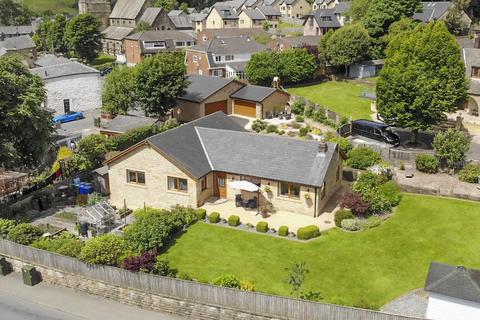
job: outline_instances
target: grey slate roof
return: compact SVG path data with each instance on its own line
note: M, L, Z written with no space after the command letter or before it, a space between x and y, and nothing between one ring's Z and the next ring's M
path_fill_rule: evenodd
M122 40L126 37L133 32L134 28L126 27L112 26L110 26L101 32L103 33L105 39Z
M147 0L117 0L117 1L110 15L110 18L123 19L136 19L141 12L142 8Z
M425 290L434 293L454 298L480 303L480 270L468 269L464 267L453 266L435 262L431 262L429 271L425 285Z
M146 140L160 149L182 166L186 170L196 178L202 177L211 171L207 156L204 151L197 133L194 127L214 128L235 131L245 131L245 129L239 125L232 119L221 112L217 112L208 116L204 117L151 137Z
M329 9L318 9L309 16L313 16L319 27L328 28L338 28L342 27L342 25L336 12L337 8L333 8ZM305 22L303 23L306 23L306 19Z
M12 51L17 50L30 49L35 48L35 44L32 39L29 35L21 35L23 36L18 36L6 38L5 39L4 41L0 41L0 48L2 48L6 50L7 51L14 50Z
M471 94L480 95L480 79L471 78L472 71L472 67L480 67L480 49L472 48L464 48L462 51L462 55L465 63L465 67L466 77L470 79L470 86L468 92Z
M197 102L201 102L210 96L223 88L228 84L235 80L231 79L199 75L189 75L188 80L189 84L185 91L187 92L179 98L179 99Z
M255 3L259 0L247 0L242 4L247 8L249 8L255 5Z
M440 2L422 2L423 11L414 13L413 19L426 23L431 22L429 21L437 20L447 13L448 9L454 4L449 1L442 1Z
M337 4L334 9L335 9L335 13L343 15L344 14L349 10L352 4L352 2L350 1L342 1Z
M263 5L261 6L257 6L257 9L265 16L280 16L281 14L278 8L273 6Z
M136 33L126 37L126 39L146 41L154 41L177 40L187 40L194 41L196 38L192 35L186 32L179 31L173 30L150 30L148 31L144 31Z
M204 20L205 20L208 15L209 14L201 13L194 13L190 14L190 19L193 21L200 22Z
M162 12L163 8L159 7L149 7L151 8L146 8L142 15L140 19L140 21L144 21L151 25L152 25L160 14Z
M222 19L227 20L237 20L238 16L233 7L229 5L224 2L217 2L214 6L214 7L218 12Z
M217 37L211 40L205 42L201 45L197 45L191 49L216 54L233 54L254 53L266 50L267 48L266 46L258 43L249 37L247 36L234 36L230 37Z
M104 128L105 131L109 131L114 132L123 133L129 130L145 126L151 126L160 121L155 118L146 117L142 116L126 115L117 115L114 119L109 122Z
M71 62L70 60L64 57L59 57L52 54L45 54L47 55L40 56L34 63L36 66L41 67L49 66L53 65L64 64Z
M255 20L265 20L265 16L262 13L262 12L256 9L252 9L249 8L242 10L250 19Z
M200 178L212 171L218 171L288 182L317 187L322 186L324 179L336 150L336 144L328 144L328 149L326 153L319 152L319 143L315 141L304 141L286 137L270 136L247 132L229 117L220 111L210 115L149 138L147 140L196 178Z
M317 187L321 187L336 148L335 144L329 144L326 154L319 152L319 141L305 141L287 137L270 136L253 133L197 127L197 131L209 160L212 171L226 172L300 184Z
M169 18L177 29L184 29L193 28L192 23L192 22L189 15L180 10L173 10L167 14Z
M70 62L63 64L52 65L43 67L38 67L29 70L33 73L36 74L45 80L67 76L77 75L92 74L99 74L99 71L95 69L77 62Z
M262 102L264 100L269 96L278 90L272 87L267 87L252 85L248 85L243 87L232 95L231 97L234 98L252 101L258 102Z
M27 25L23 26L0 26L0 35L6 35L10 36L19 35L24 35L33 34L34 30L33 26Z
M456 39L459 44L461 48L474 48L475 43L474 39L473 39L468 36L457 36Z

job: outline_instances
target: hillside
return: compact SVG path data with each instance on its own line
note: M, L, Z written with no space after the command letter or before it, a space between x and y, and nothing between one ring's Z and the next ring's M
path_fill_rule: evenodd
M23 0L26 6L36 14L40 14L46 11L50 11L54 13L65 13L74 14L78 13L78 0Z

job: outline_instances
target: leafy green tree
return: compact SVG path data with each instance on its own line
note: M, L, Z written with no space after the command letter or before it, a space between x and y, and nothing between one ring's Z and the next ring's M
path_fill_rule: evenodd
M33 74L18 60L13 57L1 57L0 62L0 156L0 166L10 167L15 166L22 166L33 167L41 160L51 145L52 136L54 129L51 120L51 114L44 109L42 105L46 98L44 84L41 78Z
M290 267L285 268L288 272L286 282L290 285L292 289L292 293L296 293L295 294L297 298L300 296L301 288L309 271L304 261L298 261L293 263Z
M63 15L56 15L54 19L50 19L42 21L38 28L36 35L36 39L37 48L43 51L52 53L61 54L67 54L68 52L67 44L66 44L64 36L65 30L67 23L67 18Z
M156 7L161 7L167 11L168 12L178 7L178 2L175 0L154 0L152 4Z
M460 131L452 129L448 129L447 131L439 133L436 135L432 144L434 148L436 156L440 161L446 163L448 167L455 168L459 164L465 161L467 154L470 148L471 138L466 134Z
M120 263L123 257L131 253L128 243L121 237L111 234L105 234L87 241L81 250L80 254L78 256L79 259L89 264L100 264L114 266L118 266Z
M368 56L368 52L370 44L370 38L368 32L360 25L355 24L345 26L336 31L327 38L326 42L323 42L322 46L325 51L324 55L329 63L335 66L343 66L345 69L345 76L348 76L348 69L349 65L353 64Z
M462 19L465 12L469 7L471 3L471 0L454 0L454 5L449 10L445 19L445 22L449 31L455 35L464 35L468 30L469 25Z
M365 15L368 10L372 0L353 0L350 8L348 12L347 13L347 17L354 22L361 21L362 19Z
M66 27L64 38L70 51L76 56L86 61L93 61L98 55L98 53L101 49L102 45L101 43L102 35L99 30L101 24L96 17L91 14L80 14L69 21Z
M115 67L110 74L107 75L104 84L102 96L103 104L102 108L103 110L112 114L126 114L129 109L134 109L136 99L134 87L134 69L126 67Z
M465 76L465 67L461 57L460 48L453 35L449 33L443 21L432 22L425 26L420 25L412 32L405 32L400 34L391 41L387 50L387 58L377 84L377 110L385 119L396 122L399 127L410 128L412 132L411 143L416 143L418 131L427 129L442 120L445 112L452 112L467 99L467 82Z
M378 38L386 34L390 25L396 21L400 20L403 17L412 17L415 11L416 11L420 8L420 0L372 0L362 19L363 24L373 38Z
M134 214L136 219L135 222L125 228L125 238L130 244L135 251L141 252L161 249L168 238L177 230L182 226L182 221L165 210L150 208L136 210Z
M30 25L31 13L26 6L22 5L22 3L18 1L10 0L0 0L0 25L8 26L11 25Z
M279 57L279 53L274 51L270 52L265 51L254 54L252 56L245 68L245 70L247 77L252 84L260 85L265 86L271 86L274 77L279 75L278 71Z
M43 231L39 227L32 225L28 223L22 223L17 225L10 230L8 234L8 240L24 245L28 245L35 241L43 235Z
M165 116L176 103L176 98L184 93L188 83L185 73L186 70L184 62L184 57L182 53L164 53L147 58L136 66L135 71L136 95L141 107L144 109L146 115L154 115Z
M136 26L133 31L135 33L139 32L152 30L152 26L147 22L143 20L141 20Z
M305 49L292 48L281 52L280 56L281 60L280 63L282 68L278 71L283 82L288 83L297 83L304 82L313 78L318 67L317 60L315 56L311 54Z
M189 7L188 3L184 2L182 2L179 7L179 9L188 14L188 11Z
M80 140L77 146L77 149L72 159L73 165L77 170L82 171L94 168L99 167L105 159L106 153L114 150L115 145L113 141L107 137L103 135L99 134L92 134Z

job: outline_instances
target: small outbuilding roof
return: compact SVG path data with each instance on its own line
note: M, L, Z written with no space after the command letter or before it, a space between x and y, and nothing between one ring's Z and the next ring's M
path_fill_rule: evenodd
M35 48L35 44L32 39L29 35L21 35L23 36L18 36L6 38L5 39L4 41L0 41L0 48L4 48L7 51L21 50L26 49Z
M430 267L425 285L425 290L434 293L454 298L480 303L480 270L469 269L462 266L453 266L441 263L432 262Z
M134 28L126 27L112 26L110 26L101 32L104 34L104 39L122 40L126 37L133 32Z
M191 101L196 102L201 102L223 88L234 80L232 79L199 75L190 75L188 78L189 85L186 89L186 93L178 99Z
M54 65L70 63L72 61L64 57L58 56L51 54L46 54L44 55L39 57L34 63L36 66L40 67L44 67Z
M278 90L272 87L267 87L252 85L248 85L243 87L231 96L233 98L252 101L261 102L274 93L278 91L288 95L288 93Z
M99 71L95 69L80 63L76 62L69 61L68 63L62 64L53 65L42 67L38 67L29 70L33 73L36 74L45 80L75 75L99 74Z

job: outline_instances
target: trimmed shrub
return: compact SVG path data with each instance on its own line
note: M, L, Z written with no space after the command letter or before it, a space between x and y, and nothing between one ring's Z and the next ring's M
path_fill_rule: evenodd
M287 236L289 232L289 230L288 226L281 226L278 231L278 235L281 236Z
M219 277L214 280L213 284L218 286L230 288L235 288L240 289L241 285L241 284L238 278L231 274L227 274Z
M2 219L0 219L0 238L5 239L7 238L9 232L14 228L16 224L14 220Z
M299 123L303 123L304 121L304 116L302 115L299 115L295 116L295 121Z
M266 132L269 133L273 133L277 131L278 127L276 125L272 124L268 125L266 128Z
M240 289L246 291L255 291L255 287L254 283L248 280L242 280L240 284Z
M205 220L206 216L206 210L202 208L199 208L194 210L194 214L195 214L198 220Z
M349 151L348 156L347 165L355 169L361 169L363 170L376 164L381 161L381 157L379 153L372 149L367 147L358 147Z
M344 229L348 231L358 231L363 229L363 226L360 220L356 219L345 219L341 222L341 226L343 230Z
M291 106L291 112L297 115L300 115L304 113L305 106L305 102L304 101L296 100Z
M258 119L255 119L252 124L251 129L258 133L266 129L267 125L266 123Z
M236 215L231 215L228 219L228 224L231 226L238 226L240 223L240 217Z
M400 204L401 198L401 191L394 181L389 181L379 186L379 190L382 195L386 198L392 207L395 207Z
M301 228L298 229L297 234L298 239L302 240L306 240L314 238L320 236L320 232L318 226L313 225L309 225L311 226L308 226Z
M416 166L417 170L418 170L425 173L433 174L438 172L439 165L439 161L438 160L434 155L426 154L421 154L419 155L418 155L415 162L416 162Z
M8 236L8 240L24 245L29 245L38 239L43 235L43 231L39 227L26 223L22 223L17 225L9 231Z
M307 127L303 127L299 129L299 133L300 137L303 137L307 135L310 130L311 129Z
M218 223L220 220L220 214L217 212L212 212L208 217L209 222L214 223Z
M468 163L459 173L459 177L460 181L471 183L477 183L479 182L480 170L480 164L472 163Z
M59 237L53 239L47 238L42 238L37 240L30 245L36 248L45 250L72 257L76 257L79 255L84 244L84 242L79 239L75 236L67 232L63 232Z
M89 264L101 264L113 266L118 266L122 262L121 259L131 253L128 243L126 242L124 238L111 234L104 234L104 235L88 240L83 247L78 257L81 260Z
M171 267L168 258L163 256L158 255L157 257L156 255L156 261L153 267L152 273L153 271L153 273L158 275L172 277L176 277L177 273L178 273L177 269Z
M261 221L257 223L256 227L256 231L259 232L266 233L268 230L268 223L264 221Z
M341 227L342 225L342 221L346 219L353 219L354 217L352 212L348 210L340 210L336 212L334 218L335 224L337 227Z

